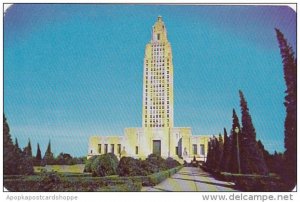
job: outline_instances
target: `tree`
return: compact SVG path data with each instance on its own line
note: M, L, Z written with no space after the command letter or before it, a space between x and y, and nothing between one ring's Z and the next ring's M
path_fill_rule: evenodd
M42 160L41 152L39 142L37 145L37 151L35 159L35 165L40 165Z
M217 141L218 143L217 151L216 154L217 152L216 159L216 169L220 171L221 163L224 149L224 145L223 138L221 134L220 132L219 137Z
M213 140L211 137L208 143L208 149L207 158L205 163L206 167L210 168L212 167L213 157Z
M224 172L228 172L229 171L228 169L230 160L231 148L231 143L229 138L227 134L226 128L224 128L224 141L223 152L222 157L220 163L220 171Z
M16 138L15 146L13 143L9 131L9 127L5 116L4 114L3 121L3 132L4 160L4 175L18 175L16 174L23 175L28 175L33 174L33 166L30 160L24 156L23 155L20 148L18 146L18 142Z
M18 160L17 150L14 144L13 143L11 138L9 126L6 119L5 115L3 115L3 147L4 152L3 159L3 167L4 175L11 175L18 174L18 165L17 167L18 162L19 158Z
M43 159L42 162L43 165L50 165L54 163L54 156L51 150L51 143L49 140L48 146Z
M56 159L56 163L60 165L70 165L74 162L72 162L73 159L71 155L66 153L60 153L57 157Z
M29 138L28 144L24 149L23 151L24 155L28 157L32 157L32 149L30 140Z
M285 154L284 152L285 160L285 167L286 169L284 178L285 178L290 189L294 188L296 184L297 174L297 129L297 64L292 47L288 43L284 36L279 29L275 29L282 59L284 74L285 83L287 88L285 92L286 93L285 100L284 104L286 108L285 129L284 134L285 132L285 137L284 141L285 145Z
M15 138L15 149L17 149L17 153L21 154L22 152L19 146L18 140L19 139Z
M241 138L236 135L240 135L240 133L238 134L235 131L237 127L241 132L240 127L241 129L238 117L235 111L235 109L233 109L232 121L231 138L230 136L231 142L231 154L230 158L228 171L232 173L239 173L239 165L240 163L238 157L240 154L240 150L238 155L238 147L241 148Z
M241 159L243 159L241 166L242 170L243 173L250 174L255 174L267 175L268 171L266 163L263 157L263 154L261 150L258 146L256 140L256 134L249 111L245 98L242 91L240 89L239 93L240 97L240 103L242 115L242 120L241 143Z

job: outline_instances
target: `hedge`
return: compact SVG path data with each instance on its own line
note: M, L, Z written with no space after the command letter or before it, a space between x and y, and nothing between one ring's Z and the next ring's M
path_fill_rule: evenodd
M43 175L23 176L4 176L4 187L10 191L27 192L27 191L36 192L62 192L99 191L139 191L142 185L145 186L153 186L159 183L170 176L174 174L184 166L178 166L178 167L156 173L146 176L118 177L120 176L93 177L87 176L74 176L62 175L55 173L44 173Z

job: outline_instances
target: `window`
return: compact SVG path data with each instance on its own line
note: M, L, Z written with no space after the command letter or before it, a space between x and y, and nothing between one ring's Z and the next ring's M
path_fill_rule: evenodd
M193 144L193 154L196 155L197 153L197 145L195 144Z
M136 150L135 153L138 154L138 146L136 146Z
M108 153L108 144L103 145L105 146L104 149L105 154Z
M98 144L98 153L101 154L101 144Z
M121 144L118 144L118 154L121 154Z
M176 154L177 156L179 152L178 149L178 145L175 149Z
M111 153L115 154L114 153L114 144L111 144Z
M205 155L205 148L204 144L200 144L200 155Z
M160 40L160 34L157 34L157 40Z

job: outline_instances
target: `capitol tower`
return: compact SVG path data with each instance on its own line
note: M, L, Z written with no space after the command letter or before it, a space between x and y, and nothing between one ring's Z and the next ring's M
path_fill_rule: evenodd
M157 21L152 28L152 34L151 41L147 44L145 49L144 66L143 89L143 100L142 119L143 127L157 128L166 127L174 127L173 118L173 110L174 106L173 93L173 72L172 51L171 46L168 40L167 35L167 31L164 23L159 15Z

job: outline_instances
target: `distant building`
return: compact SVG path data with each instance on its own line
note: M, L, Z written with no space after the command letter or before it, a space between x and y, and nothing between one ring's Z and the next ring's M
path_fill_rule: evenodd
M170 157L175 158L181 162L185 159L188 163L194 156L199 160L205 161L210 135L192 136L192 132L190 127L174 127L174 107L173 84L173 71L172 52L171 45L168 40L167 35L167 31L160 15L152 28L152 37L150 42L146 45L144 61L143 90L142 128L125 128L124 132L124 136L94 136L90 137L88 158L92 156L107 153L113 153L120 157L123 156L130 156L136 158L145 158L150 154L154 153L160 155L165 158Z

